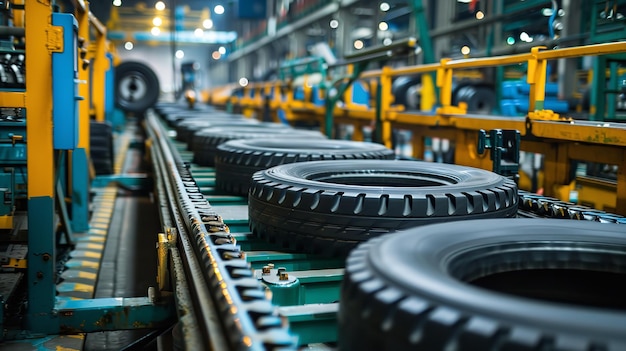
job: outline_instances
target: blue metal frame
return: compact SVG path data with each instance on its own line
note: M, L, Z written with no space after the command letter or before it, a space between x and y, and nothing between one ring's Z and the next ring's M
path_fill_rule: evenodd
M52 26L63 26L63 40L64 46L62 52L54 52L52 55L52 80L53 88L52 92L53 100L53 138L54 148L67 150L76 149L78 142L78 100L83 98L78 96L77 80L78 76L77 51L77 36L78 24L75 18L72 14L60 13L52 13Z

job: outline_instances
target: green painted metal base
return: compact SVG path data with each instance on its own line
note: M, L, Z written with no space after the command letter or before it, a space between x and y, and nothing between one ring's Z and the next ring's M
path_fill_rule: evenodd
M143 329L151 329L167 327L173 323L176 315L174 299L172 294L154 303L148 297L128 298L106 298L82 300L67 300L57 301L55 311L58 317L60 333L75 333L116 330Z

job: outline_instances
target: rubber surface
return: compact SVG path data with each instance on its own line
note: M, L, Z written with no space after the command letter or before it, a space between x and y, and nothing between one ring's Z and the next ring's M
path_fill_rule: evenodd
M234 117L236 116L229 117L223 116L225 117L211 117L204 119L181 120L176 126L176 140L187 143L188 150L191 150L194 135L199 131L212 127L244 126L259 123L257 120L240 117Z
M392 159L396 156L393 151L380 144L342 140L320 140L313 143L307 140L297 140L289 139L285 140L267 139L248 139L246 140L232 140L218 146L215 160L216 176L216 185L218 189L234 195L247 196L252 176L257 171L283 164L308 161L329 160L374 159Z
M112 126L105 122L90 121L90 158L94 168L96 175L111 174L113 173L113 169L114 159Z
M269 138L284 139L292 139L297 138L307 140L325 139L326 138L322 133L315 131L295 129L282 124L266 122L263 122L252 126L248 126L221 128L220 127L203 130L194 135L193 140L192 150L194 154L193 162L203 166L213 166L215 157L217 152L217 146L227 141L239 139Z
M347 261L341 296L339 316L339 350L495 350L600 350L609 351L626 350L626 315L622 296L616 295L609 298L621 301L621 311L522 297L483 288L467 283L501 274L529 273L538 275L559 268L550 278L558 281L560 272L564 270L594 274L619 274L621 279L602 282L623 292L626 269L626 237L622 225L582 221L538 219L494 219L432 225L374 239L353 250ZM575 296L579 291L564 291Z
M160 94L160 88L158 78L152 69L143 63L132 61L128 61L122 63L115 68L115 97L117 106L127 112L142 113L156 103Z
M316 161L281 165L254 174L249 195L249 218L251 229L256 235L297 250L334 255L344 255L360 242L385 233L436 222L447 222L457 220L515 216L518 203L517 188L514 182L489 171L461 166L415 161L369 160L349 160L344 162L328 161Z

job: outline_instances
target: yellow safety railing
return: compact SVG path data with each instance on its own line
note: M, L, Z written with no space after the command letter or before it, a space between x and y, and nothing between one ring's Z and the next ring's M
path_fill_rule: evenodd
M381 89L379 106L374 103L368 108L352 103L347 91L343 104L335 109L334 120L336 124L351 124L355 127L352 139L363 140L362 126L375 126L378 111L381 142L391 147L393 129L407 129L412 131L413 155L420 157L424 151L424 141L426 137L440 137L450 139L456 144L455 163L490 169L491 165L488 155L477 155L475 148L477 131L481 129L517 129L523 137L521 149L545 155L544 170L545 195L567 198L569 189L570 160L575 160L623 165L626 158L626 125L618 123L603 123L571 120L544 109L545 85L547 78L546 65L549 60L587 56L626 53L626 41L549 50L540 46L532 48L530 52L505 56L451 60L443 58L439 63L397 68L386 67L362 73L359 80L368 83L371 89L370 94L375 95L377 87ZM512 65L527 64L527 82L530 86L528 116L517 117L467 115L467 105L452 106L452 86L455 72L470 69ZM288 121L318 121L322 125L325 109L310 100L310 90L305 81L300 87L306 92L304 101L293 100L294 81L253 83L244 89L244 97L240 98L233 95L211 100L212 105L225 105L227 100L235 110L245 109L248 115L261 114L268 108L264 95L273 95L268 106L274 120L278 109L282 110ZM436 84L439 89L437 98L439 106L435 111L407 111L393 102L392 83L394 77L410 75L425 75L435 73ZM617 213L626 214L626 169L618 171L616 206ZM209 96L215 96L221 87L209 92ZM254 91L254 98L247 97L250 91ZM230 90L236 89L231 85Z

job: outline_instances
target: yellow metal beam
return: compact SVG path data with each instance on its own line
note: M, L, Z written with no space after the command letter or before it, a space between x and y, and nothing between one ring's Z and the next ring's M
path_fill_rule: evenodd
M25 30L25 35L28 41L26 48L25 63L28 73L26 77L27 92L24 100L28 115L26 121L28 136L27 158L28 162L28 197L54 197L54 183L55 173L54 169L52 110L52 96L51 92L52 86L52 57L47 45L48 30L51 26L50 1L32 0L26 0L25 23L36 23L40 25L26 25Z

